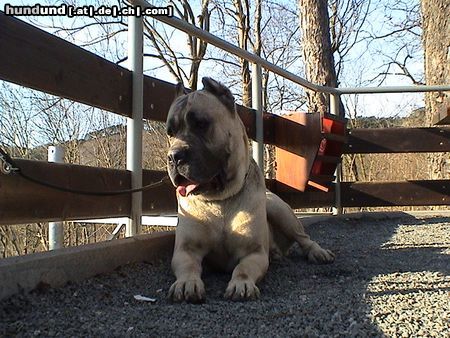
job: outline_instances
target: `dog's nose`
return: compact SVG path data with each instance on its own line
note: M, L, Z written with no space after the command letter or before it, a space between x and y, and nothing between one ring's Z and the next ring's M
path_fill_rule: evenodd
M170 164L175 165L181 165L185 163L187 159L187 153L188 155L187 149L181 148L177 148L179 149L173 149L169 151L168 156L168 160Z

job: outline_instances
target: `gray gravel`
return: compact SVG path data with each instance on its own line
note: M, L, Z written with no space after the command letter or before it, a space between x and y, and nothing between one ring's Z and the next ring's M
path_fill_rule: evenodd
M418 218L341 220L311 225L308 230L312 237L337 254L337 261L331 265L318 266L309 264L294 249L290 256L271 263L268 274L260 286L262 296L260 300L244 303L233 303L222 298L229 276L205 270L204 279L207 290L207 302L200 305L172 304L164 298L173 279L168 259L152 264L142 263L124 267L109 275L100 276L77 284L71 284L59 289L42 289L26 295L15 296L0 303L0 336L59 336L64 337L77 336L214 337L353 337L385 336L394 337L448 337L450 332L449 321L450 217ZM138 302L132 297L137 294L157 298L155 303Z

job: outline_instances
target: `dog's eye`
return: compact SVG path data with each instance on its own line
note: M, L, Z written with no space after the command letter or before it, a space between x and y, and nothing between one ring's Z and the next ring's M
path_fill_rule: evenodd
M210 124L209 120L205 119L199 119L195 121L195 126L197 129L204 130L208 129L208 128Z
M200 114L196 112L190 111L187 115L187 120L190 127L198 131L206 131L209 127L211 122L210 121L208 117L200 115Z
M173 118L169 120L168 119L166 126L166 134L170 137L171 137L175 136L176 132L176 123L174 119Z
M166 133L169 137L173 137L174 136L174 132L172 127L171 126L167 126Z

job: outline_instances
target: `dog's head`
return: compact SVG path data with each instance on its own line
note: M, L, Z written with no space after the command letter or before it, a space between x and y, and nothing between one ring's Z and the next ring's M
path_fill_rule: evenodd
M223 198L232 181L240 179L244 170L244 177L248 166L248 158L247 139L243 125L235 109L235 100L229 89L213 79L205 77L202 81L204 89L188 93L181 84L177 85L177 96L170 108L166 124L170 147L168 153L168 161L167 166L169 175L173 184L177 188L178 196L185 197L191 195L201 195L206 198Z

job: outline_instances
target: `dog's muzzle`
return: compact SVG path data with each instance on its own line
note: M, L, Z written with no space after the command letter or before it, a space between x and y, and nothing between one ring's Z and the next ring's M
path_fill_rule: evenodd
M186 148L176 148L170 150L168 154L168 172L173 184L176 188L177 192L184 197L192 193L198 188L200 184L189 178L188 172L189 150Z

